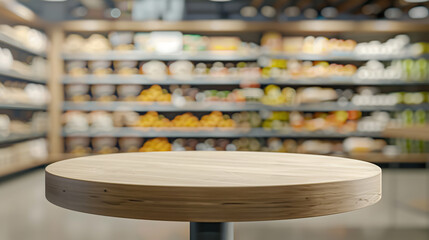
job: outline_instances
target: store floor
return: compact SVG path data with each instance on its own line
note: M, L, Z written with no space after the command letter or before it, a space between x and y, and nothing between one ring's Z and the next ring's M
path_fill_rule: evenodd
M429 194L429 170L417 169L383 170L383 199L375 206L349 213L313 218L282 221L235 223L235 240L278 240L282 239L293 240L315 239L320 240L353 240L358 239L385 240L429 240L429 213L425 213L410 206L409 204L427 202ZM84 214L63 209L49 203L44 196L44 174L43 169L37 169L0 181L0 240L116 240L120 239L127 240L137 239L146 240L184 240L189 238L188 223L165 222L123 219Z

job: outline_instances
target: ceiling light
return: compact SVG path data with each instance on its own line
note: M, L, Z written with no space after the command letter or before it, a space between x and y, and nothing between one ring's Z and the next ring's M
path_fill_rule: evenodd
M300 11L299 7L293 6L291 7L289 7L284 10L284 14L288 17L296 17L300 15Z
M243 7L240 11L240 14L244 17L255 17L257 14L257 9L255 7L251 6L247 6Z
M306 18L316 18L318 15L317 11L315 9L309 8L307 9L303 12L303 13Z
M112 10L111 8L110 14L112 18L119 18L121 15L121 11L117 8L113 8Z
M338 10L334 7L326 7L321 10L321 15L326 18L333 18L337 16L338 14Z
M397 19L401 17L402 17L403 13L402 12L399 8L389 8L385 10L384 14L386 18L391 19Z
M276 15L276 11L274 7L270 6L265 6L261 8L261 14L266 17L271 18L275 16Z
M419 3L428 2L429 0L405 0L405 2L412 3Z
M429 13L428 9L426 7L422 6L416 6L418 7L411 8L408 13L409 17L415 19L420 19L428 17Z

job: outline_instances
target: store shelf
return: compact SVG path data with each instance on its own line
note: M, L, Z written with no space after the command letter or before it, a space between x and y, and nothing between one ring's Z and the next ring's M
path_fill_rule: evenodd
M376 163L425 163L429 161L429 153L412 153L392 155L386 155L382 153L354 153L352 154L337 154L337 156L350 158L360 160Z
M247 55L241 54L238 52L233 51L215 52L202 52L188 53L186 52L174 54L163 54L149 53L144 51L134 50L128 51L111 51L96 53L63 53L63 60L80 60L84 61L105 60L119 60L142 61L156 60L165 61L183 60L198 61L256 61L260 54Z
M46 84L46 81L42 79L35 78L35 77L24 75L14 71L10 70L0 70L0 77L4 77L16 79L32 83L45 84Z
M384 136L392 138L402 138L413 139L418 140L429 141L429 125L425 125L421 126L400 127L387 127L383 133Z
M196 112L219 111L231 112L240 111L258 111L262 110L283 111L299 111L318 112L343 110L378 111L400 111L406 109L420 109L429 110L429 104L409 105L379 106L357 106L349 103L345 104L339 104L335 102L330 102L296 105L266 105L259 103L244 103L222 102L195 102L187 103L183 106L176 106L169 103L161 104L163 103L128 102L100 102L90 101L88 102L64 102L63 106L63 110L97 111L95 110L106 111L131 111L144 112L148 111L169 112L175 112L190 111Z
M32 139L45 137L46 135L46 133L45 132L41 132L39 133L20 134L12 134L7 137L0 137L0 144L6 144L19 142Z
M138 32L161 31L178 31L194 33L196 32L207 33L226 33L261 32L274 31L284 33L306 34L311 33L338 33L343 32L364 33L393 33L416 32L429 32L429 23L425 20L420 21L370 20L355 21L351 20L314 20L292 21L285 22L263 21L222 20L203 20L181 21L119 21L97 20L74 20L61 23L65 32L98 32L121 31L134 31Z
M180 137L205 138L205 137L228 138L251 137L274 137L297 138L340 138L364 136L369 137L380 137L380 133L376 132L356 132L343 134L334 132L298 132L287 130L266 130L262 128L245 129L225 128L210 128L206 129L190 128L140 128L125 127L121 128L115 128L110 131L105 131L93 130L78 132L63 131L63 136L70 137L82 136L87 137L107 136L116 137L143 137L147 138L164 137L169 137L173 138Z
M38 161L34 160L36 161L22 162L15 163L12 165L4 167L6 166L4 166L0 167L0 177L3 177L12 174L27 170L34 168L51 163L54 161L48 160L42 161Z
M325 54L327 55L317 54L303 54L305 53L297 54L265 54L261 55L263 56L276 59L290 59L308 61L366 61L371 60L388 61L404 59L413 58L411 59L425 58L426 55L419 56L406 54L394 55L388 56L390 55L356 55L352 53Z
M28 48L16 40L11 38L4 34L5 33L0 32L0 43L3 43L21 51L34 55L39 56L46 57L46 53L44 52L39 52L32 49Z
M239 85L243 83L276 84L290 86L330 86L334 85L353 86L361 86L365 85L376 86L404 86L429 85L429 81L412 81L390 80L368 80L354 79L350 77L314 78L291 79L281 78L262 78L252 79L236 77L220 77L200 76L192 77L188 80L179 78L167 77L161 80L155 80L143 75L138 74L132 75L121 75L113 74L101 76L91 74L75 77L66 74L63 79L63 84L88 84L92 85L103 84L120 85L124 84L137 85L150 85L154 84L165 85L179 84L202 85Z
M389 156L382 153L353 153L351 154L324 154L330 156L334 156L350 158L373 163L424 163L428 161L429 157L429 153L417 153L401 154L393 156ZM96 155L94 154L79 154L65 153L57 157L57 160L61 160L79 157L85 156Z
M129 51L111 51L96 53L63 53L63 60L70 60L92 61L99 60L113 60L146 61L152 60L169 61L181 60L198 61L256 61L260 57L265 57L277 59L292 59L310 61L365 61L372 60L387 61L411 58L415 59L421 57L423 58L427 55L420 56L408 55L376 56L378 55L370 56L358 56L351 54L326 55L306 54L258 54L246 55L235 52L226 51L224 52L204 52L188 53L186 52L174 54L163 54L149 53L137 50L131 50Z
M45 110L47 109L46 105L36 105L30 104L12 103L0 103L0 109L20 110L34 110L36 111L41 110L39 111Z

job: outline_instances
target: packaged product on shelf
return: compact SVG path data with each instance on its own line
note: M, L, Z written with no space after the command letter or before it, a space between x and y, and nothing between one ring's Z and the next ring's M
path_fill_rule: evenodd
M147 140L139 150L141 152L164 151L172 151L172 146L169 142L167 138L155 138L153 139Z
M153 85L148 89L144 89L137 98L138 101L147 102L171 102L171 94L169 94L167 90L163 89L158 85Z
M47 39L45 35L41 32L35 29L25 26L21 25L17 25L13 27L15 31L14 36L14 38L28 48L38 52L42 52L46 50L47 46Z
M4 114L0 114L0 137L5 137L9 136L10 130L10 119L8 115Z
M83 46L85 45L85 41L86 41L83 37L77 34L71 34L67 36L65 40L62 48L64 52L69 53L73 53L82 51Z
M263 116L264 119L262 123L262 127L267 130L272 130L270 129L276 130L287 129L289 126L289 112L265 111L267 112L263 114L266 116Z
M117 127L133 127L138 125L140 116L137 112L126 111L116 111L111 114L113 114L113 118L114 126Z
M32 60L30 65L32 74L33 75L37 78L42 79L46 79L48 75L48 64L46 60L44 58L40 57L34 57Z
M67 111L67 112L63 114L64 130L67 132L87 132L89 129L89 120L86 113L78 111Z
M429 70L429 60L423 59L422 58L417 60L407 59L403 60L400 62L400 66L402 69L402 78L409 81L428 81L429 79L428 68Z
M115 101L117 97L116 98L115 92L116 90L115 85L101 84L96 84L98 85L93 85L91 88L92 98L96 101L100 101L104 102Z
M11 69L14 61L12 54L9 49L5 48L0 48L0 70L7 70Z
M20 158L18 160L14 154L13 149L12 147L3 147L5 148L0 148L0 168L5 168L15 163L15 164L19 163Z
M69 75L73 77L79 77L84 75L88 73L88 69L86 67L86 62L84 61L70 61L66 63L66 69Z
M48 129L48 113L46 112L35 112L32 114L31 121L31 125L32 131L37 132L46 132Z
M386 142L384 140L361 137L352 137L344 140L343 144L343 148L344 152L349 153L362 153L382 151L382 149L386 146Z
M304 141L300 144L299 145L297 149L298 153L322 154L326 154L333 153L335 148L335 144L338 144L333 141L317 140L308 140Z
M103 137L96 137L92 138L91 143L91 144L93 148L93 153L100 154L107 154L116 153L118 152L118 148L116 147L117 141L117 139L113 137L109 137L105 136Z
M391 65L384 68L384 65L380 62L376 60L370 60L364 65L360 67L357 71L356 75L356 79L363 80L381 81L384 80L401 80L403 73L401 65L399 61L392 61Z
M238 139L234 139L232 142L232 143L235 147L237 151L260 151L264 144L263 140L254 138L242 138Z
M112 131L114 128L113 118L112 114L104 111L94 111L89 114L89 120L91 124L91 130L95 131L106 132Z
M282 51L283 50L282 41L282 37L280 33L272 32L267 32L269 33L264 33L261 39L261 48L262 46L264 52L274 53L278 53Z
M167 75L167 67L165 63L160 61L153 60L145 63L140 66L140 73L152 80L165 80L165 79Z
M149 34L149 39L147 43L149 45L149 49L152 50L157 53L162 54L170 54L181 53L183 48L183 35L181 32L175 31L154 31Z
M261 100L264 96L264 90L263 90L259 88L252 88L248 87L250 88L245 88L240 91L240 92L243 96L246 102L260 102Z
M235 122L238 128L248 129L249 128L255 128L260 127L262 123L262 119L259 113L257 112L239 112L237 113L233 113L231 117Z
M301 52L302 50L304 41L304 37L284 37L282 41L282 50L287 53L293 54L297 54Z
M142 146L143 140L142 138L136 137L122 137L124 138L119 138L118 143L119 141L119 147L121 152L138 152L140 147Z
M31 125L32 124L19 120L12 120L11 119L9 129L10 127L10 132L13 134L29 134L32 132Z
M419 56L420 55L429 53L429 42L419 42L411 45L410 49L411 55L415 56Z
M137 127L170 127L172 126L172 122L164 116L154 111L151 111L139 116L138 120L135 125Z
M136 101L137 99L137 97L142 90L142 86L140 85L129 85L123 84L125 85L118 85L117 87L117 91L119 100L124 101Z
M238 51L240 48L241 42L240 38L236 37L209 37L209 42L208 49L211 51Z
M264 104L270 105L289 104L294 104L295 102L295 94L296 94L294 89L286 87L287 88L282 89L278 86L274 85L268 85L264 90L265 95L261 98L261 102Z
M90 138L86 137L67 137L65 140L65 144L66 152L75 155L85 155L90 154L92 150L89 145L90 145Z
M320 37L308 36L306 37L287 37L283 38L283 42L282 47L284 52L292 54L304 53L307 54L338 54L351 53L355 49L356 45L356 41L352 40L348 40L336 39L335 38L329 39L325 37Z
M95 53L100 53L108 51L112 49L112 48L108 39L104 36L100 34L92 34L87 40L86 38L84 45L79 47L79 51L80 50L84 52Z
M136 50L145 51L147 52L152 51L153 51L153 49L151 50L149 44L150 33L135 33L133 39L133 40L135 47Z
M195 68L193 72L194 76L206 76L208 74L209 70L207 67L208 66L204 63L199 63L195 65Z
M379 41L375 41L365 42L357 44L354 50L354 54L358 55L375 56L399 56L407 54L407 48L410 41L409 36L405 35L398 35L390 39L383 43Z
M194 66L192 62L183 60L179 61L176 61L172 63L168 66L168 70L170 75L177 79L184 80L192 80L192 75L194 70Z
M34 104L39 105L47 104L48 103L50 99L50 95L48 89L47 91L46 86L39 84L35 84L29 83L31 84L27 84L24 89L25 92L28 97L30 103Z
M184 34L183 37L183 50L186 51L193 52L204 51L208 51L209 39L208 37L195 34Z
M138 62L136 61L114 61L113 64L116 75L117 74L124 76L135 74L139 74L139 70L137 68Z
M0 168L6 168L10 166L16 166L35 163L39 162L41 163L47 160L48 156L48 153L46 139L33 139L35 140L30 140L23 142L17 143L7 147L0 148Z
M22 83L11 81L7 81L3 83L5 84L0 83L0 102L9 103L27 104L38 105L42 105L46 104L49 100L50 96L48 91L45 86L36 84L30 84Z
M312 87L308 87L304 88L300 88L297 90L296 97L296 101L298 104L305 103L312 103L337 100L338 96L337 93L334 89L330 88Z
M66 99L67 99L74 102L78 102L89 101L90 99L90 97L88 93L89 91L89 85L83 84L70 84L65 87Z
M365 132L382 132L390 122L391 120L389 113L385 112L372 112L370 116L363 117L358 123L357 128L358 131Z
M110 43L113 48L113 50L122 51L130 50L134 50L134 45L132 44L133 40L134 34L133 32L112 32L108 34L108 36Z
M199 124L201 127L211 127L228 128L232 128L236 126L235 120L231 119L230 119L229 115L224 115L220 112L218 111L214 111L210 113L210 114L202 116L200 121Z
M113 72L111 68L110 69L112 62L110 61L89 61L88 64L89 69L91 73L97 76L104 76L112 73Z

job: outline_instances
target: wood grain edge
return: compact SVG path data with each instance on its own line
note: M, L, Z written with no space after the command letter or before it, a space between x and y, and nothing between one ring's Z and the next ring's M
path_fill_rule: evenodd
M371 177L358 180L320 184L262 187L168 187L114 184L84 181L59 177L46 171L46 198L52 203L64 208L86 213L108 216L138 219L174 221L209 222L231 222L291 219L328 215L351 211L373 205L381 199L381 173Z

